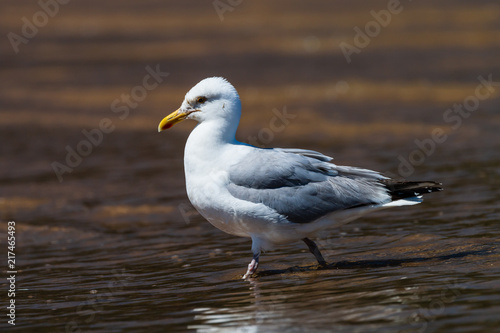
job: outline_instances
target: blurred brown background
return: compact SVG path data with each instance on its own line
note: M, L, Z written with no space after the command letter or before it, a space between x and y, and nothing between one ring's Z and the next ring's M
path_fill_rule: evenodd
M414 140L429 138L437 126L449 135L446 142L437 146L437 152L445 150L460 158L470 149L492 154L498 147L498 127L500 123L498 86L470 117L464 118L457 130L442 118L445 111L474 93L480 75L500 82L500 5L494 1L401 1L392 14L387 1L271 1L211 2L187 1L71 1L66 4L50 1L43 6L34 1L2 1L0 7L2 39L0 46L0 117L1 135L0 176L3 218L21 211L35 218L28 212L44 203L49 203L48 213L55 216L72 201L78 208L83 200L98 201L125 194L159 197L176 188L182 193L182 149L186 136L194 124L183 123L160 135L155 132L159 120L180 105L186 91L201 79L214 75L227 77L240 92L244 110L238 138L243 141L253 138L263 146L293 146L317 149L336 156L336 163L355 164L397 174L398 155L406 156L416 148ZM62 184L58 181L53 162L66 165L67 147L74 149L86 138L81 132L98 128L103 117L111 120L114 131L104 134L100 143L69 172L62 172ZM148 67L169 73L156 88L148 91L128 107L127 116L113 108L113 102L142 84ZM347 60L340 47L341 43L360 46L356 30L368 28L374 36ZM268 129L276 111L293 115L282 131L269 133ZM385 27L376 23L373 12L384 20L383 12L391 14ZM425 159L427 166L438 158L436 154Z
M201 79L210 76L224 76L238 88L244 108L238 139L246 141L253 136L263 146L294 146L318 149L335 156L337 163L355 164L397 173L398 156L415 150L414 140L428 138L437 126L450 135L449 140L437 149L457 150L459 156L466 148L490 150L498 143L497 129L500 124L498 89L455 131L443 119L444 111L474 93L480 75L500 82L500 6L494 1L403 1L377 32L373 11L379 16L389 12L387 1L307 1L259 1L223 2L177 1L73 1L66 4L51 2L45 8L35 1L2 1L0 7L2 39L0 46L0 105L1 147L0 166L4 214L17 211L16 205L32 207L28 200L59 200L63 206L71 199L105 197L122 191L164 190L172 180L182 189L181 164L183 142L194 124L184 123L161 135L155 133L158 121L181 104L185 92ZM81 131L96 129L103 118L109 118L115 127L71 172L64 173L60 184L51 164L55 161L66 165L67 146L77 149L77 144L86 138ZM162 82L129 108L126 118L120 119L121 112L113 112L112 103L142 84L148 67L169 73ZM371 23L374 34L368 45L351 54L349 64L339 45L344 42L356 47L356 26L364 31ZM273 109L293 115L283 131L270 133L265 130L274 116ZM151 179L139 178L132 189L130 181L140 172L162 177ZM375 164L369 161L371 154L380 158ZM167 171L170 160L175 166L172 174Z

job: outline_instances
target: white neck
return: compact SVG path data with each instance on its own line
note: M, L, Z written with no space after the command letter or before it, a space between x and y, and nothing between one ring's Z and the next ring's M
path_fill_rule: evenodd
M238 126L238 121L231 122L230 120L215 119L213 120L207 120L200 123L193 129L186 143L184 160L186 176L190 173L195 171L200 172L209 172L209 169L216 166L219 154L223 154L224 146L228 144L238 144L235 138L236 130ZM217 153L214 155L214 148Z

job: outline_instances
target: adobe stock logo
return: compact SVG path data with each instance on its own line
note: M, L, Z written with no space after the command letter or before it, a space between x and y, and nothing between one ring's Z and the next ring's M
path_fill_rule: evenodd
M63 176L67 173L72 173L74 169L81 165L85 157L89 156L104 140L105 134L111 134L116 128L116 119L114 122L111 118L105 117L99 120L99 125L89 130L83 129L81 132L84 138L79 141L74 148L68 144L65 148L66 152L65 162L52 161L51 166L59 181L63 182ZM130 89L129 93L120 95L120 97L113 100L110 105L110 110L121 122L129 117L131 109L137 108L140 102L144 101L150 92L159 86L169 74L160 70L159 64L154 68L148 65L144 70L148 73L143 76L142 82Z
M33 14L31 20L24 16L20 19L23 23L21 30L21 35L11 32L6 35L15 53L18 54L20 50L19 47L22 44L26 44L38 34L40 28L45 27L48 23L50 18L54 18L59 13L60 5L65 5L72 0L41 0L37 2L41 9Z
M352 63L352 54L358 54L370 44L373 38L379 36L382 31L382 29L388 27L392 21L393 16L403 13L404 7L399 0L388 0L386 9L378 10L380 11L371 10L370 15L374 18L365 24L364 29L356 26L353 29L355 33L352 44L342 41L339 46L348 64ZM407 1L411 3L411 0Z
M224 20L224 14L227 12L233 12L237 6L242 5L240 4L244 1L242 0L214 0L212 4L213 4L215 10L218 16L220 21L223 22Z
M248 136L247 141L252 145L257 146L262 148L273 141L275 134L284 131L285 129L297 115L288 112L286 106L284 106L281 111L275 107L272 111L274 115L271 119L268 127L261 128L257 136Z
M442 115L443 122L450 126L452 131L455 132L461 127L465 119L468 119L473 113L479 109L480 102L490 98L496 91L495 87L500 87L500 82L494 82L491 73L486 78L481 75L477 77L479 83L476 87L473 94L468 96L460 103L455 103L452 107L445 110ZM421 165L425 162L427 158L434 154L438 145L443 144L449 137L441 127L437 127L432 130L431 136L422 140L416 139L414 141L416 148L411 151L407 157L398 156L399 163L398 170L398 175L404 178L411 176L414 172L416 167Z

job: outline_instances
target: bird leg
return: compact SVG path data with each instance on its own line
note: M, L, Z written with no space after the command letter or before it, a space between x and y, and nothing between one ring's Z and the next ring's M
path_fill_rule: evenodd
M304 242L308 247L310 251L315 257L317 260L319 265L324 266L328 265L327 264L315 242L306 237L302 239Z
M246 279L252 275L257 270L258 266L260 253L255 253L253 254L253 258L252 260L248 266L247 272L243 275L242 279Z

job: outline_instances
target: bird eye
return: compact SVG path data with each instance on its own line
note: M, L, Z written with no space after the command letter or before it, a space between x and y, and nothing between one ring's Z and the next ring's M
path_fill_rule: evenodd
M207 98L202 96L203 97L198 97L196 100L197 103L202 104L207 101Z

